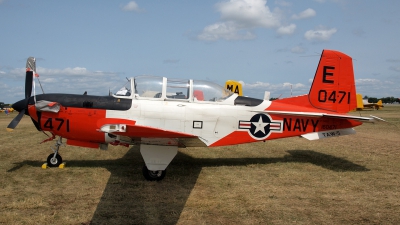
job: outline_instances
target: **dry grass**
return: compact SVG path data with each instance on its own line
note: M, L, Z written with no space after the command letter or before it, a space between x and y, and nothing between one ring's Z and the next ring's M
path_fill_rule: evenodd
M365 116L372 114L383 118L391 123L365 124L356 128L357 135L313 141L297 138L282 139L268 142L219 148L183 148L169 167L167 177L161 182L146 182L140 173L143 161L137 148L111 147L109 151L104 151L62 146L61 154L67 163L66 169L55 168L44 170L39 168L51 152L50 147L53 143L38 144L46 137L35 129L29 118L25 117L14 132L8 134L4 129L15 114L8 117L0 114L0 147L0 224L188 224L335 224L400 224L400 106L387 106L381 111L361 112Z

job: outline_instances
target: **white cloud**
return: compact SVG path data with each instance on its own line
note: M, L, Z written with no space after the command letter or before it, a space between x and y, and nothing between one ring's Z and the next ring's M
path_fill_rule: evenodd
M217 4L218 11L220 11L222 19L226 21L231 21L236 23L240 26L247 27L245 28L254 27L263 27L270 28L274 27L279 26L280 23L278 17L271 12L268 6L266 6L267 0L231 0L228 2L224 2Z
M286 82L278 84L273 84L261 82L260 81L253 83L246 83L242 81L239 81L242 83L244 95L246 96L258 98L263 98L265 91L269 91L271 93L271 97L275 98L281 96L281 98L288 97L290 98L291 92L293 96L303 95L308 93L310 86L311 85L306 85L299 83L294 84L289 82Z
M132 11L139 12L143 10L139 8L138 4L134 1L131 1L125 5L121 7L123 11Z
M267 0L230 0L216 4L217 11L220 11L222 22L218 22L207 26L203 29L202 33L197 36L198 40L215 41L219 39L231 40L250 39L255 38L255 36L252 32L252 29L257 28L278 28L281 24L281 13L277 10L272 12L266 4Z
M91 71L83 67L79 67L59 69L53 69L49 68L37 67L37 72L39 75L39 79L44 89L45 93L69 93L80 94L86 91L91 95L107 95L109 89L114 90L120 88L127 80L120 78L118 74L113 72L95 71ZM18 98L23 96L23 90L25 75L25 68L18 68L10 70L0 77L6 81L10 81L18 86L13 85L4 90L0 90L1 93L5 93L6 98ZM41 94L42 92L38 83L36 80L36 93ZM6 94L11 91L13 95ZM22 90L19 91L15 90L18 88Z
M331 37L331 36L337 32L337 29L335 28L329 29L322 27L320 27L315 30L310 30L305 33L304 36L307 40L312 41L328 41Z
M367 78L363 78L365 79L358 79L355 81L357 85L359 85L372 84L372 85L377 83L380 82L379 80L375 79Z
M355 80L356 84L356 91L364 96L364 95L368 95L368 96L380 98L383 97L389 97L395 95L392 93L397 93L400 91L400 87L398 86L398 82L396 82L392 80L384 80L369 78L364 78L362 79L357 79ZM400 96L396 96L396 97L400 97Z
M277 33L281 35L288 35L293 34L296 28L296 25L295 24L291 24L288 26L282 26L277 29Z
M292 18L297 20L304 19L316 16L316 11L310 8L307 9L298 14L293 15Z
M255 35L253 34L249 31L240 31L242 30L237 27L237 24L230 22L227 22L223 23L218 23L210 25L204 28L203 32L198 36L198 39L208 41L215 41L219 39L232 40L246 40L255 38Z

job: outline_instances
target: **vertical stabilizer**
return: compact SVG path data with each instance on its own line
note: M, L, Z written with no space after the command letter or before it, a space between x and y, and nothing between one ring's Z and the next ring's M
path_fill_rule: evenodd
M340 113L346 113L356 108L357 104L352 58L340 52L331 50L323 50L318 67L308 96L310 102L313 107L320 109L332 111Z
M362 95L360 94L356 94L357 104L357 110L362 110L364 108L363 99Z

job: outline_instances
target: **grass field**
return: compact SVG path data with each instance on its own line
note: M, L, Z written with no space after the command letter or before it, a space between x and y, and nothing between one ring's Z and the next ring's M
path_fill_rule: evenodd
M168 169L166 178L160 182L148 182L143 179L141 169L144 164L137 147L128 148L110 146L108 151L94 150L69 146L61 148L60 153L68 166L63 169L55 168L43 170L41 166L51 151L52 142L38 144L47 137L36 130L28 117L24 117L17 129L9 133L5 128L16 114L0 115L0 197L0 224L276 224L400 224L400 106L385 106L381 111L361 111L362 116L374 115L385 119L390 123L365 124L356 128L357 134L342 137L311 141L301 138L292 138L235 146L216 148L182 148ZM352 115L361 115L355 111Z

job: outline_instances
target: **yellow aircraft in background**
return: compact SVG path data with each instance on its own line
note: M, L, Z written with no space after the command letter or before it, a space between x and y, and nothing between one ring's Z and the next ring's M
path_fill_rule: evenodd
M363 99L361 94L356 94L357 104L357 110L364 110L366 108L379 110L379 109L383 108L382 100L380 100L376 103L369 103L368 100L364 99L366 100Z
M230 90L230 91L239 95L239 96L243 96L242 85L240 82L233 80L227 80L225 84L226 89Z
M225 88L229 90L234 93L238 94L239 96L243 96L243 92L242 85L240 82L233 80L227 80L225 84ZM270 98L270 93L269 91L265 91L264 98L264 100L269 100Z

